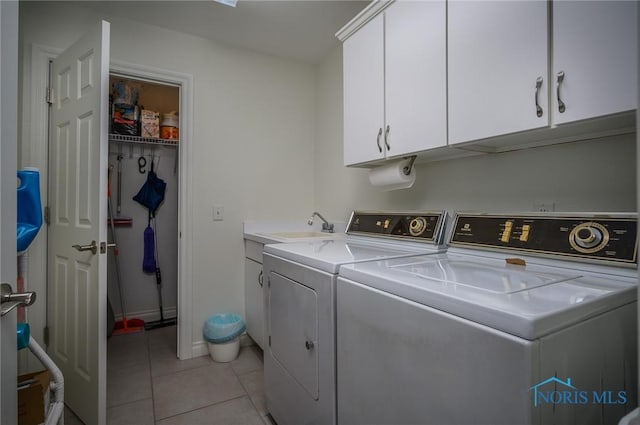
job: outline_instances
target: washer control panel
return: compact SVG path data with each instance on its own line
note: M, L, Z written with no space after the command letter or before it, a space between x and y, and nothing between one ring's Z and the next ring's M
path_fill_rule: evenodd
M449 242L450 246L464 246L482 249L503 249L521 251L534 255L539 254L552 256L575 257L596 262L609 262L633 264L637 263L637 217L632 214L610 214L575 215L547 214L524 216L457 213Z
M366 212L354 211L351 216L347 229L347 234L353 234L371 236L378 236L399 239L408 239L420 242L428 242L436 244L442 243L446 213L442 212L385 213L377 212Z

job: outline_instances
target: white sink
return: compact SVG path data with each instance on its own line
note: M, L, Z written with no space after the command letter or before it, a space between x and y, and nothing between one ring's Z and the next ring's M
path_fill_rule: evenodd
M309 231L292 231L288 232L280 232L268 233L267 235L278 238L292 239L309 238L332 238L336 235L334 233L330 233Z

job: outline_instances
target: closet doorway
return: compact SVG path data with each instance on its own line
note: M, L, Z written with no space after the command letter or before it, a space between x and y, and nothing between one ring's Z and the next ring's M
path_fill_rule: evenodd
M160 320L156 273L143 273L144 232L148 224L148 210L132 199L145 182L153 159L154 171L166 183L165 198L157 210L154 237L158 250L158 265L161 273L163 314L164 318L176 317L177 349L176 358L185 359L193 358L191 299L191 269L189 261L191 248L191 213L190 202L192 195L189 183L191 174L187 165L190 161L189 143L192 118L192 94L193 80L191 75L171 71L111 61L110 69L110 84L125 80L139 89L138 107L160 113L159 122L163 123L163 114L175 111L178 118L177 139L161 139L159 143L153 138L130 139L134 142L130 144L126 135L109 135L109 163L114 166L112 173L112 212L117 216L118 157L121 157L121 180L122 190L120 215L132 218L132 225L115 227L117 241L121 248L119 253L122 277L120 281L128 319L139 318L147 322ZM112 254L109 259L108 280L108 296L116 316L116 320L120 319L121 308Z
M179 126L180 142L175 150L178 159L177 182L177 238L177 326L176 331L177 343L176 358L189 359L200 354L193 348L192 333L193 326L191 293L192 271L191 261L192 243L192 205L191 173L188 165L191 161L190 137L192 126L192 100L193 76L179 72L110 61L109 72L118 75L178 87L180 94L179 105L180 117ZM23 163L38 167L41 172L42 200L49 199L50 193L49 111L53 97L47 95L50 91L50 63L62 53L61 49L51 48L33 44L31 58L25 59L30 73L28 92L29 101L23 112L30 118L24 122L21 150ZM33 334L48 346L49 342L50 281L47 271L49 238L48 232L42 234L39 242L30 252L31 288L43 296L38 306L29 312L29 321L32 326ZM97 385L103 395L106 382L102 365ZM93 312L99 321L106 322L106 308ZM32 359L26 356L21 367L32 368ZM106 353L102 352L99 363L103 364ZM104 103L106 112L109 98L105 96ZM108 121L107 112L103 118ZM104 407L104 398L100 402Z
M177 311L177 357L184 360L200 355L192 340L192 268L191 264L192 240L192 198L191 171L188 165L191 161L191 136L193 108L193 76L189 74L111 60L110 65L110 74L177 88L179 92L179 146L169 148L177 158L176 188L177 196ZM48 141L49 103L42 101L49 86L49 63L60 54L61 50L37 45L33 45L31 64L30 104L27 112L31 119L26 128L28 136L22 147L24 158L29 158L28 163L41 169L43 199L47 199L49 164ZM46 233L38 246L32 249L30 262L42 266L33 268L33 289L43 294L48 294L46 268L48 243ZM31 321L36 324L33 333L41 340L47 340L46 335L48 331L46 302L42 302L34 309L30 311ZM174 162L162 156L160 173L173 173ZM159 243L167 242L165 234L161 232ZM153 306L157 306L157 290L154 286L154 302ZM123 154L128 157L130 148L123 147ZM140 148L134 147L134 157L140 152ZM115 310L119 301L115 298L112 302ZM24 362L29 368L31 361L26 358ZM158 211L158 216L163 215L162 206ZM172 309L166 314L171 318Z
M133 329L144 321L145 330L176 325L178 313L178 223L179 149L180 86L154 80L134 78L128 75L111 73L109 84L111 93L109 142L110 200L109 241L117 243L117 250L110 251L108 266L108 296L117 326L114 333L128 332L121 327L125 318Z

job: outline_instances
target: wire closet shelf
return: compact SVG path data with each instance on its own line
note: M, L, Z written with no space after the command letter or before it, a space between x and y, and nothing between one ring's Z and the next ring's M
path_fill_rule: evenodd
M151 145L175 146L179 146L179 139L169 139L151 138L136 136L125 135L115 134L109 134L109 142L126 143L131 143Z

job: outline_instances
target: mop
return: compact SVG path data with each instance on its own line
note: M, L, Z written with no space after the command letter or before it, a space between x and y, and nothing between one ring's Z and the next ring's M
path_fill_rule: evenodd
M133 199L148 209L148 225L144 232L144 244L143 271L147 273L155 273L159 302L160 319L158 320L145 323L145 330L149 330L168 326L172 326L176 324L176 318L165 319L163 310L162 287L162 278L159 263L156 222L155 214L159 206L164 200L164 196L166 184L162 179L158 178L154 170L154 162L152 158L151 169L147 176L147 180Z
M158 247L157 240L153 241L154 251L155 268L156 284L158 292L159 301L160 319L156 321L146 322L144 325L145 330L150 330L159 328L163 327L172 326L176 324L176 318L165 319L163 313L162 286L162 281L158 258ZM155 229L156 225L155 216L153 222L153 228Z
M119 252L117 243L111 199L111 187L110 189L111 175L113 166L109 166L108 191L108 210L110 221L110 228L112 236L114 260L116 272L116 281L118 289L122 311L122 320L115 322L114 329L112 335L117 335L138 332L142 331L144 328L144 320L135 318L133 319L127 319L126 314L126 306L124 300L123 292L121 284L121 276L119 264Z

